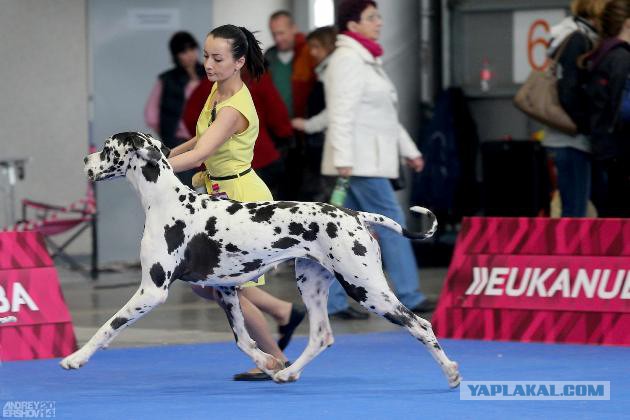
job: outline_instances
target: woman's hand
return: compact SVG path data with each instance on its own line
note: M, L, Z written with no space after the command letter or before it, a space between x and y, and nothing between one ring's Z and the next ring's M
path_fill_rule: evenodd
M340 177L346 178L351 176L352 172L352 167L338 167L337 170Z
M305 129L305 119L301 118L295 118L291 120L291 124L293 128L300 131L304 131Z
M423 170L424 166L424 162L423 158L421 156L411 159L407 158L406 161L407 165L412 168L415 172L420 172Z

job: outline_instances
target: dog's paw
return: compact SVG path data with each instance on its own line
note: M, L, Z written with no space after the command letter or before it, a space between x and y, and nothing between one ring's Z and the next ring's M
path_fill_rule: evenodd
M277 383L287 383L294 382L298 380L300 376L300 372L291 372L290 368L286 368L272 375L272 379Z
M89 356L80 350L68 356L61 361L60 364L61 367L67 370L72 369L79 369L88 362Z
M450 362L446 368L449 387L452 389L459 387L462 378L459 372L459 367L457 362Z

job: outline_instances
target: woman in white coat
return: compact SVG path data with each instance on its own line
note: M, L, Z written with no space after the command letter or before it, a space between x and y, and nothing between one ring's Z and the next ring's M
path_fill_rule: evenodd
M398 121L396 88L385 73L380 58L383 50L377 42L382 25L382 19L376 7L376 2L368 0L344 0L339 6L337 15L340 34L337 38L337 48L330 58L324 81L328 123L322 163L322 174L349 178L349 190L344 206L352 209L382 214L404 225L406 220L389 181L399 176L400 158L404 157L408 165L417 171L421 171L424 164L422 156L407 132ZM434 309L435 304L427 299L418 289L419 284L416 261L409 240L385 229L377 229L384 266L396 290L397 295L403 304L416 312L427 312ZM345 292L336 281L331 287L328 309L331 315L339 314L343 318L349 308Z

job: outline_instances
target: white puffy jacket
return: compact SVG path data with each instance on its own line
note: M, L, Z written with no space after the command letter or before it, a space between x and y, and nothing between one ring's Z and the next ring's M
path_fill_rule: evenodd
M415 158L421 155L410 136L398 121L397 105L398 99L394 85L385 73L380 59L375 59L368 50L353 38L343 35L338 35L335 50L331 56L324 77L324 83L328 124L322 162L322 173L326 175L337 175L336 167L352 167L352 175L358 176L396 178L399 174L400 155L406 158Z

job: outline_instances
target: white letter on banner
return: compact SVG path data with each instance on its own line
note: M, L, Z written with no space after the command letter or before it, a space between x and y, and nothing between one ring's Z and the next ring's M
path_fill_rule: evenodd
M35 303L27 292L19 282L15 282L13 286L12 308L12 312L18 312L20 305L26 304L30 310L35 311L39 311L39 309Z
M10 308L10 304L7 298L6 297L6 293L3 287L1 285L0 287L0 313L7 312Z
M555 268L549 268L544 271L541 276L541 268L534 268L533 276L531 280L526 296L532 296L535 288L537 290L537 294L542 297L547 297L547 294L544 283L547 279L555 270Z
M465 293L466 295L475 294L479 294L483 289L487 283L488 279L488 271L487 267L473 267L473 281Z
M571 295L572 299L573 298L577 297L579 293L581 288L582 288L586 297L591 298L594 296L597 284L601 273L601 269L595 269L590 280L588 277L588 275L585 269L579 269L574 286Z
M627 270L621 269L617 271L617 273L612 291L605 291L610 276L608 275L603 276L600 280L597 295L602 299L611 299L615 298L621 289L622 284L623 286L624 277Z
M630 271L628 271L628 275L627 275L621 295L621 299L630 299ZM1 287L0 289L1 291Z
M509 296L513 296L513 297L522 295L525 291L527 287L531 275L532 269L528 267L525 269L518 289L514 289L514 284L516 280L518 272L518 268L514 268L511 273L508 279L506 287L506 295Z
M489 281L485 291L485 295L495 296L499 296L503 294L503 289L495 287L503 284L505 280L504 276L508 274L510 270L506 267L496 267L491 269Z
M548 296L551 297L558 291L561 290L563 297L570 297L570 275L569 270L570 269L566 268L561 270L559 274L553 284L548 291Z

